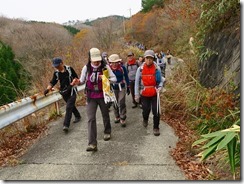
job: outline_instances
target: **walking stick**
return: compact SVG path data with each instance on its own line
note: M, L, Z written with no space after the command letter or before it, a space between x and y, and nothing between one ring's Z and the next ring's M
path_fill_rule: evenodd
M157 91L157 113L160 114L161 114L161 110L160 99L160 93L161 92Z

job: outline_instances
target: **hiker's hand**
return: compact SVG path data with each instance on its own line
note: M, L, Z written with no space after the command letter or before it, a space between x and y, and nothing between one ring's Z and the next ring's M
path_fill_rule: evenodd
M49 89L46 89L45 91L44 89L44 94L46 97L47 93L48 95Z
M77 85L81 82L80 81L78 78L74 78L72 82L69 84L72 86Z
M140 97L141 96L136 95L135 98L134 98L137 103L139 103Z
M127 91L127 95L130 95L130 88L128 86Z
M157 93L159 93L160 92L162 88L161 87L157 87L159 88L156 88Z

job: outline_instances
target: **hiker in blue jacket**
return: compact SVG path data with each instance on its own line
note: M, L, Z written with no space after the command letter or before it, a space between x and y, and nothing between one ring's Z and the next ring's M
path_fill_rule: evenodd
M115 123L120 123L122 127L126 127L126 121L125 123L126 117L126 92L128 96L130 94L130 90L128 74L126 68L121 64L122 58L121 60L117 54L111 54L108 59L110 64L110 67L115 75L117 79L116 83L113 83L112 86L113 89L116 97L117 103L118 104L114 104L114 107Z

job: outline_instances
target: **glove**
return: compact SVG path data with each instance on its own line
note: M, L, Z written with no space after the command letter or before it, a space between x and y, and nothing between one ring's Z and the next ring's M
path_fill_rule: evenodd
M127 95L130 95L130 88L127 88Z
M157 93L161 91L161 89L163 88L160 87L156 88Z
M48 90L50 89L46 89L44 92L45 97L48 93L50 91Z
M141 96L136 95L135 97L135 101L138 103L139 103L140 97Z

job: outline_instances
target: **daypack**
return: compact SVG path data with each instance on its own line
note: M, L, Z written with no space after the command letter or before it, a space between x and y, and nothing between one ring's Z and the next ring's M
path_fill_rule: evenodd
M125 76L125 72L126 68L120 64L120 65L116 70L117 73L116 74L112 68L111 68L115 75L116 75L117 81L117 82L112 84L113 89L118 90L118 88L121 92L122 88L124 88L126 84L125 78L124 74Z
M66 85L63 89L59 91L62 96L69 95L71 94L72 97L73 94L73 88L77 94L77 89L70 85ZM69 75L69 83L71 83L73 79L72 76L72 74L71 67L66 65L64 66L67 71L68 71ZM59 73L57 70L56 73L57 80L59 80Z
M133 64L129 65L128 64L127 62L127 67L126 67L128 74L129 80L130 80L134 81L135 79L136 72L139 67L140 67L138 62L137 61Z
M101 66L98 68L92 68L91 66L89 73L87 67L87 75L86 73L87 79L85 89L85 93L86 93L88 98L101 98L105 97L103 95L102 83L102 79L99 78L99 75L104 75L108 78L109 73L108 75L107 67L105 66Z
M143 89L141 91L141 95L144 96L149 97L156 96L157 92L156 91L156 87L160 82L161 80L160 75L157 75L157 65L155 64L153 64L153 67L149 68L147 66L143 66L146 64L144 64L140 67L141 77L141 86L143 86Z
M67 71L68 71L69 75L69 80L71 83L72 79L72 72L70 68L71 67L66 65L64 66ZM59 74L58 76L59 71L57 69L56 71L56 76L58 81L59 79Z

